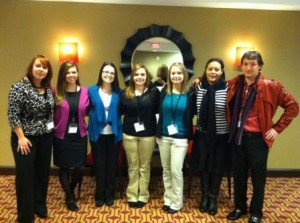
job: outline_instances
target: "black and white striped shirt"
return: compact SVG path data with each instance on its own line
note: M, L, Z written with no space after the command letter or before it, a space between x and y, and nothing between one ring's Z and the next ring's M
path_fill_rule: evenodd
M221 90L216 91L215 96L215 111L216 127L216 131L217 135L225 134L229 132L229 128L227 120L226 103L228 84L226 84L226 88ZM196 91L196 97L197 117L198 119L202 117L199 117L200 111L199 113L202 100L207 91L206 89L201 88L201 83L197 86Z

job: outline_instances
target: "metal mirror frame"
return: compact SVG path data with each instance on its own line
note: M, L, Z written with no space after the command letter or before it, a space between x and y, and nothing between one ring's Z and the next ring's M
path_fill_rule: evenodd
M121 53L121 62L120 69L123 74L125 83L129 82L131 71L131 65L132 57L137 46L145 40L150 38L157 37L162 37L167 39L173 42L180 49L183 59L184 64L187 69L189 77L190 79L193 75L193 67L195 60L192 51L192 47L190 43L185 39L182 33L175 30L169 26L164 26L153 24L147 27L138 29L138 30L135 34L128 38L125 46Z

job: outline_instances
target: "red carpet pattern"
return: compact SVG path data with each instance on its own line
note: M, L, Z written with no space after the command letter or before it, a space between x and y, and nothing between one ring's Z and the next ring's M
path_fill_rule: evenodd
M194 179L191 196L185 197L184 208L179 212L173 215L167 214L161 210L163 203L162 197L163 193L163 186L161 177L152 177L150 186L151 196L150 202L143 209L133 209L128 207L126 200L125 192L120 195L119 193L114 206L110 207L104 206L100 208L95 207L94 202L94 181L90 176L85 176L83 182L81 197L78 202L81 211L75 212L71 212L67 210L64 202L64 195L58 180L57 176L51 176L50 181L48 197L48 207L49 217L45 219L36 218L35 222L40 223L123 223L218 223L227 222L226 215L233 209L233 199L228 199L227 183L224 177L218 203L219 208L218 214L214 217L207 214L203 214L198 210L198 206L200 194L199 187L199 179ZM266 196L264 210L264 217L262 222L267 223L300 223L300 178L267 178ZM14 176L0 176L0 223L14 223L16 220L16 202L14 184ZM248 222L248 216L244 216L243 218L234 222L239 223ZM249 196L251 193L251 187L250 189Z

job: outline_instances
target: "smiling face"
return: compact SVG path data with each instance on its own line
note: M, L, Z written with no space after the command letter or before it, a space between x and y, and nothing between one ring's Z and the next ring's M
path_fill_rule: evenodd
M78 76L78 71L76 67L74 66L72 67L70 67L67 72L66 75L66 80L67 84L76 84L76 82L78 78L79 74Z
M112 65L108 65L104 67L102 71L102 77L103 83L107 83L112 84L114 82L115 76L115 71L114 67L110 66Z
M175 66L172 66L170 72L170 79L171 83L175 84L179 84L183 82L184 80L184 75L182 71L181 71L179 67Z
M147 78L147 74L145 69L143 68L138 69L134 74L133 79L133 80L136 87L138 87L145 86L145 85Z
M33 82L35 82L38 86L40 82L45 78L46 78L46 77L48 73L48 67L42 64L39 58L37 58L34 63L32 68L32 72Z
M210 85L214 85L219 80L221 75L222 75L223 71L220 63L216 61L212 61L207 65L206 72L206 76L207 80Z

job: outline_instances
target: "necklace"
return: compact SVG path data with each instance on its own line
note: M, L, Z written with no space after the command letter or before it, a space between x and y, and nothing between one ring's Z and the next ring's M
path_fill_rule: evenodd
M106 93L107 94L111 94L111 89L109 90L107 90L103 88L101 88L102 92Z

